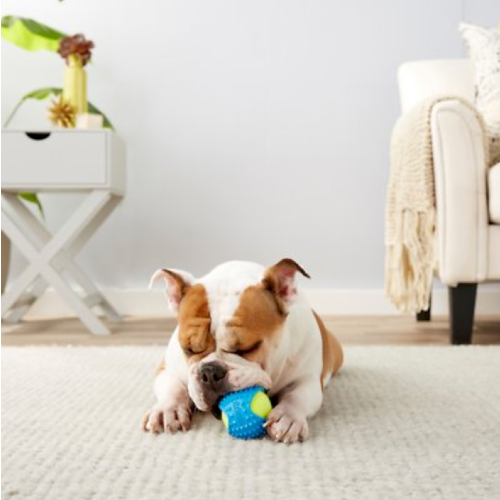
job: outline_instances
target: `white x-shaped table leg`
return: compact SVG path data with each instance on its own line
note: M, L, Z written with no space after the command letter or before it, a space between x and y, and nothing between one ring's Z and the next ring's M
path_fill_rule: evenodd
M93 334L110 334L109 330L89 309L97 304L111 320L118 321L122 318L119 314L99 291L86 274L71 260L121 200L107 191L94 190L84 201L65 224L52 237L46 229L19 200L15 194L2 192L2 227L4 232L28 259L30 264L2 297L2 314L9 322L16 322L25 314L31 305L45 290L49 283L62 296ZM63 277L63 272L70 276L88 295L84 298L80 298ZM31 291L24 293L33 282Z

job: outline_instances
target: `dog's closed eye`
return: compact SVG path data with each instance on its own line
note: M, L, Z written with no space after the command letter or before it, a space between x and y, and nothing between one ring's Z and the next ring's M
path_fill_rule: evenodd
M233 354L241 356L247 354L249 354L255 351L259 348L263 341L259 341L249 347L241 348L234 350L224 350L222 351L228 354Z
M189 357L194 355L203 353L204 351L204 349L198 350L200 349L193 349L193 347L184 347L182 348L185 355Z

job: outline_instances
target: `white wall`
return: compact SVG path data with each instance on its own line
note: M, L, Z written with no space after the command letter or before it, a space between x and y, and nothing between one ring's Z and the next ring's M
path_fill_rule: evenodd
M500 5L497 0L462 0L462 14L464 21L485 26L497 26L500 21Z
M153 270L160 266L184 268L201 275L217 263L230 259L248 259L270 264L284 256L294 257L312 274L314 288L381 288L383 284L383 258L384 208L388 167L389 135L399 112L395 73L400 62L412 59L461 57L464 53L457 27L461 19L494 26L500 18L500 3L496 0L360 0L348 1L318 0L146 0L26 1L3 0L3 13L31 17L68 33L82 32L96 42L94 62L88 69L90 100L107 113L129 146L129 192L121 206L84 250L80 260L98 282L107 287L143 288ZM2 41L2 121L23 93L42 86L60 86L63 64L56 54L29 54ZM44 197L48 223L54 227L64 219L78 199L66 196L61 200ZM45 127L46 104L28 104L13 123L13 127ZM22 264L16 256L14 274Z

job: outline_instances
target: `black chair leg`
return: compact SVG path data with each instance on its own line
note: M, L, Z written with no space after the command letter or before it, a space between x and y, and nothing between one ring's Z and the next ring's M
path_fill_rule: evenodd
M474 318L474 314L477 291L477 284L460 284L455 287L449 287L450 330L451 334L451 343L455 345L471 343Z
M431 321L431 311L432 299L432 295L430 295L429 300L429 305L428 310L424 311L426 310L421 311L416 314L416 318L417 322L420 322Z

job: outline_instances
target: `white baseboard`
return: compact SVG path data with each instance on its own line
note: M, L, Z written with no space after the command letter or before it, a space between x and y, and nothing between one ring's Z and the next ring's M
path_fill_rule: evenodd
M327 315L397 315L401 314L389 302L385 297L383 289L306 289L305 291L313 308L320 314ZM102 291L123 315L130 316L173 316L167 306L163 292L155 290L128 290L106 289ZM74 316L70 309L53 290L48 290L31 309L25 319L37 319ZM483 288L479 287L476 305L476 316L500 316L500 289ZM434 289L432 309L434 315L448 315L448 304L447 289Z

